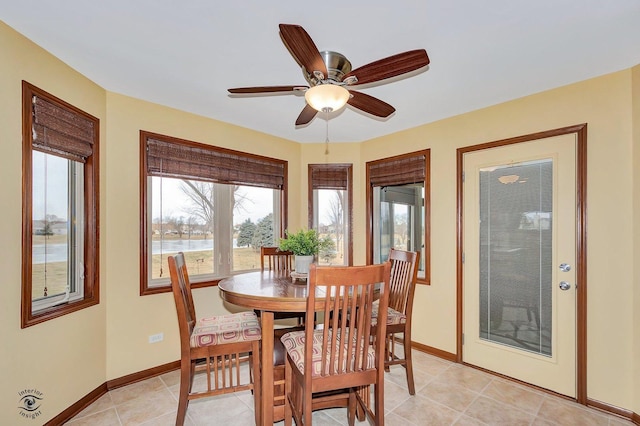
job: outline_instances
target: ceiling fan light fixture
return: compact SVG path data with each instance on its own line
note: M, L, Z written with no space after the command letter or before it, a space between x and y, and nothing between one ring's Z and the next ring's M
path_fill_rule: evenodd
M316 110L322 112L331 112L339 110L346 105L350 95L348 90L341 86L333 84L322 84L309 88L305 93L305 98L307 103Z

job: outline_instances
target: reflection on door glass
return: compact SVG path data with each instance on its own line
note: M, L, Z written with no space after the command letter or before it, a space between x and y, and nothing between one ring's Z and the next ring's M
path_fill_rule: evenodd
M553 167L552 159L480 169L480 327L479 334L482 339L531 352L548 356L552 355L551 340L552 313L551 264L552 257Z
M421 251L418 276L424 276L424 247L423 243L424 233L424 183L379 187L374 187L374 258L378 264L387 260L391 248L408 251Z

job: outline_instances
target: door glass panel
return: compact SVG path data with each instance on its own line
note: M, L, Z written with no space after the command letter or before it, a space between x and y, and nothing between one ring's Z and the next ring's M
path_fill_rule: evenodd
M552 232L553 162L550 158L530 162L480 169L480 328L479 333L481 339L551 357L552 295Z

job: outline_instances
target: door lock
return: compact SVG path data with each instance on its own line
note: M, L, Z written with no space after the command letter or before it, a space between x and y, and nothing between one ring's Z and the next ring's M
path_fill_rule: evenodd
M563 263L559 265L559 269L563 272L569 272L571 270L571 266L570 265L566 263Z
M559 285L559 288L564 291L566 291L570 289L571 288L571 284L566 281L561 281Z

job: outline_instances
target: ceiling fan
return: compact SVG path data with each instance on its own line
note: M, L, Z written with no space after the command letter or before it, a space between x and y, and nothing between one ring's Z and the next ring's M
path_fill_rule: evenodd
M308 124L319 111L328 113L340 109L346 104L375 116L385 118L394 112L395 108L384 101L358 91L352 90L352 86L370 84L411 72L428 65L430 61L424 49L411 50L378 60L352 70L351 64L344 55L331 51L320 52L307 32L300 25L280 24L280 35L285 45L301 68L304 76L309 85L247 87L227 89L231 94L254 94L284 92L304 92L307 103L295 122L296 126Z

